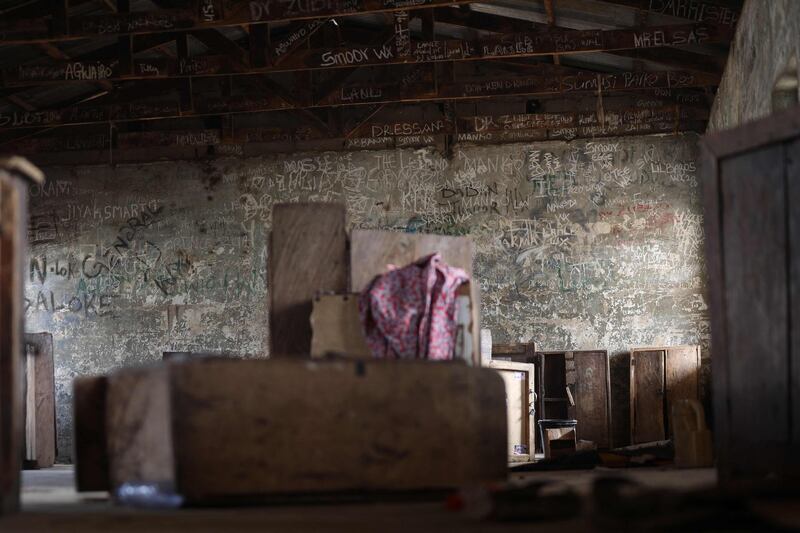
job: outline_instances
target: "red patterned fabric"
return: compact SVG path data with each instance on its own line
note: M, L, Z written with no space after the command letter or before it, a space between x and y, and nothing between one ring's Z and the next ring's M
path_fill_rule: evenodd
M456 294L458 287L470 279L464 270L446 265L436 253L402 268L392 270L375 278L361 294L359 300L359 313L368 346L375 358L424 359L440 360L453 358L456 333Z

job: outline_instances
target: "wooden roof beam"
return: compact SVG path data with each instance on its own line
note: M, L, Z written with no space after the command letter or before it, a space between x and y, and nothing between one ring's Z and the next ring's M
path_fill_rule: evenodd
M46 126L86 124L176 118L187 116L199 117L296 109L383 104L403 102L435 102L484 99L507 96L535 96L588 94L657 90L712 86L719 83L719 77L686 72L627 72L618 74L539 76L517 76L510 78L447 83L432 85L428 83L412 83L406 86L396 81L382 85L354 85L342 87L321 101L305 106L293 106L275 94L260 92L254 95L234 95L222 97L194 97L192 107L181 106L177 101L123 104L88 107L69 107L44 111L0 113L0 131L15 128L38 128Z
M38 19L21 20L0 25L0 45L25 44L47 41L64 41L102 36L159 33L169 31L183 31L231 26L266 24L271 22L304 20L359 15L371 13L389 13L406 10L409 6L405 0L360 0L317 2L280 2L273 0L240 0L227 8L224 18L205 19L198 11L186 9L166 9L142 12L121 13L69 18L67 31L56 32ZM471 3L477 0L414 0L414 10Z
M545 34L529 33L504 34L475 40L431 40L411 42L411 55L399 57L393 42L383 44L307 50L293 55L280 64L259 68L243 69L231 64L227 56L194 56L189 69L181 61L133 60L133 74L129 76L115 72L116 64L99 62L77 72L75 63L55 63L50 65L20 66L15 69L7 69L3 74L3 86L73 82L84 83L101 74L103 79L110 80L199 77L318 70L350 69L360 67L521 58L580 53L665 48L688 42L720 42L730 38L730 32L713 26L700 24L654 27L637 30L554 30Z

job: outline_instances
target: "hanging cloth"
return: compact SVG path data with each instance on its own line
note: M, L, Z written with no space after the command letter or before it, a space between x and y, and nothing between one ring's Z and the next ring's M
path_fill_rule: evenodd
M456 303L457 289L470 278L464 270L448 266L441 259L440 254L436 253L401 268L395 268L375 278L359 297L359 315L367 343L374 357L394 359L421 359L442 360L453 359L456 336Z

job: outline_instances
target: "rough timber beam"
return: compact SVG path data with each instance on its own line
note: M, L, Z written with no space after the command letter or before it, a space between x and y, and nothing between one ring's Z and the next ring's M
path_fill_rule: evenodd
M242 74L264 74L282 72L337 69L358 67L523 58L578 53L654 49L694 43L727 42L731 36L730 30L704 24L690 24L653 27L631 30L555 30L545 33L523 33L503 34L472 40L441 40L409 41L409 55L399 55L395 43L332 48L298 51L277 65L246 69L240 68L225 55L193 56L189 60L153 59L134 59L131 74L126 76L120 72L118 61L98 61L86 64L79 62L64 62L41 65L23 65L5 70L2 75L3 86L30 85L71 82L83 83L87 81L165 78L179 78Z
M194 97L192 109L182 108L179 101L150 103L114 104L103 106L90 106L28 112L0 113L0 131L17 128L38 128L48 126L74 125L204 116L212 116L297 109L411 102L439 102L453 100L477 100L502 96L537 96L631 92L716 86L719 82L718 76L687 72L662 71L658 72L630 72L611 74L589 74L538 76L518 76L511 78L447 83L435 85L428 83L414 83L407 85L395 82L370 86L354 85L341 87L339 91L312 105L302 106L293 105L275 94L264 93L218 97Z
M0 45L63 41L96 37L154 33L270 23L276 22L351 16L372 13L390 13L411 8L415 9L452 6L471 3L476 0L258 0L229 2L222 6L212 0L198 2L193 9L167 9L69 18L68 32L59 32L47 21L42 18L11 21L0 25Z

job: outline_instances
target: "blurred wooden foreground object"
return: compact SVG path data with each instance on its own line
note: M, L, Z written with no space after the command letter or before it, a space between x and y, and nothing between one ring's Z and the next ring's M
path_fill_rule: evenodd
M161 364L153 367L121 370L109 376L106 398L106 435L111 487L115 491L124 484L153 485L178 494L189 504L257 501L271 495L341 491L397 491L447 488L506 479L506 432L504 383L494 371L459 364L406 361L360 361L236 360L210 359Z
M708 135L702 140L704 181L705 227L712 339L711 347L716 453L721 483L787 481L795 486L800 477L800 158L800 105L733 129Z
M27 194L28 182L42 183L44 177L38 169L22 158L13 157L0 160L0 515L15 512L19 509L19 489L21 464L23 453L24 419L22 385L24 263L27 252Z

